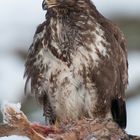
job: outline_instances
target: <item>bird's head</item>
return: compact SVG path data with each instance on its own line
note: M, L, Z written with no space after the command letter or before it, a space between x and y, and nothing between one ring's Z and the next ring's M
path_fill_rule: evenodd
M43 0L42 7L45 11L46 10L49 8L56 7L73 7L76 3L78 0Z

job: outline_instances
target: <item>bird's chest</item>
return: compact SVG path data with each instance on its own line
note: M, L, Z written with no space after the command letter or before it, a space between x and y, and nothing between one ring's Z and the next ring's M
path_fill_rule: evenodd
M57 21L50 23L54 26L51 26L50 40L46 43L47 45L43 47L39 53L41 57L39 61L37 66L40 70L44 78L43 83L41 89L46 90L50 98L51 102L54 103L54 107L57 113L60 113L59 116L64 116L63 112L67 112L67 116L71 115L75 118L80 114L82 114L84 107L84 112L91 116L91 109L87 108L90 106L94 107L96 103L97 94L97 90L95 84L92 80L93 69L97 69L96 72L98 72L98 66L102 60L100 59L103 58L108 57L106 46L108 45L104 37L104 32L101 30L100 25L96 25L94 28L90 28L91 22L87 22L89 27L83 26L83 22L77 22L74 27L73 27L68 24L62 26L62 23ZM60 111L63 107L66 111ZM81 30L77 27L82 27ZM74 112L76 108L77 112ZM40 64L39 62L41 62L41 66Z
M92 86L94 85L91 80L92 75L91 74L91 69L97 65L98 65L98 62L96 62L97 58L97 57L93 52L86 50L83 46L79 46L76 51L72 53L68 52L70 56L70 66L68 61L63 61L63 59L61 59L55 56L51 50L52 49L48 49L42 50L42 57L40 57L42 64L43 68L42 67L41 72L44 78L42 81L46 81L47 82L43 83L42 89L46 89L51 96L55 95L56 96L60 96L60 92L62 97L66 97L70 95L72 93L76 93L78 97L79 93L79 91L82 96L91 90L92 90ZM55 97L58 98L60 97Z
M86 57L85 56L84 58L82 53L89 55L88 54L86 51L81 53L81 51L77 51L76 55L72 54L73 53L68 52L70 57L70 64L69 66L69 61L63 61L63 59L58 58L52 53L50 49L47 49L44 53L41 59L42 59L41 61L43 64L42 73L44 76L47 82L48 88L51 92L54 92L54 90L58 90L62 88L60 87L66 88L64 87L69 86L71 85L75 87L75 88L79 88L83 83L84 82L83 77L88 69L88 60L86 59L89 59L89 63L90 63L90 59Z
M61 19L53 19L53 17L50 21L50 32L51 30L50 37L50 41L48 47L49 49L55 57L64 62L69 66L75 64L75 59L76 61L76 65L80 63L81 64L85 63L85 65L91 61L92 65L97 65L98 61L99 63L100 57L105 57L109 55L107 51L109 44L106 40L105 37L104 31L102 30L101 25L96 22L94 18L89 16L87 19L87 16L80 15L78 19L74 22L73 22L68 18L67 20Z
M75 22L74 26L66 22L63 22L63 20L51 19L50 24L50 39L47 43L47 45L43 47L40 54L43 56L39 58L43 65L42 72L45 78L47 79L49 87L53 87L53 90L59 88L57 87L63 86L64 88L64 84L73 84L77 87L86 83L89 79L90 75L90 71L96 67L97 68L100 63L101 59L101 58L108 57L107 49L106 47L108 44L105 39L104 37L104 33L101 28L99 24L94 23L91 19L86 22L80 21ZM91 27L94 25L94 28Z

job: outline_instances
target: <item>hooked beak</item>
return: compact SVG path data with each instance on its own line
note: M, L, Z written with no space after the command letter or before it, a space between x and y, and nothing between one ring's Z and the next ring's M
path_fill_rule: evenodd
M42 4L42 8L43 10L47 10L47 4L45 0L43 0Z

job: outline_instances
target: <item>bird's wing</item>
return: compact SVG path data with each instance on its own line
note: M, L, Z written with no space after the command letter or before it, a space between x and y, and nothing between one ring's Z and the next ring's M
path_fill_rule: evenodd
M126 116L125 97L125 90L127 86L128 82L128 71L127 52L127 48L126 41L123 34L122 33L119 28L110 21L106 19L102 16L100 14L100 18L97 19L97 20L100 24L104 30L107 41L110 42L111 46L111 50L112 54L110 58L101 58L102 60L99 66L100 74L101 75L96 75L97 71L96 69L92 72L93 74L93 80L95 79L96 86L100 93L99 96L101 96L99 101L98 103L101 105L102 103L105 99L112 100L112 107L111 107L114 120L123 128L127 127L126 126ZM113 99L108 99L111 97ZM108 89L108 91L106 90L104 89ZM100 101L102 102L100 103L99 103ZM113 95L110 94L115 94Z
M34 36L33 42L30 47L28 51L27 58L25 64L25 68L24 77L27 77L25 85L25 92L26 94L27 86L27 85L30 79L31 79L31 90L34 83L34 79L35 81L37 76L38 71L34 64L37 60L36 56L37 56L38 53L42 47L42 42L41 35L43 31L44 27L46 23L47 22L44 22L38 26Z
M125 38L123 34L117 26L112 24L111 22L110 24L111 29L112 27L112 31L114 31L114 36L119 45L119 47L120 53L117 55L121 55L118 57L120 57L120 61L118 65L118 75L119 73L118 77L120 82L120 89L115 99L112 100L112 109L111 107L113 118L114 116L114 120L123 128L125 128L126 127L127 119L126 107L125 100L125 90L127 86L128 82L128 68L127 51L127 44Z

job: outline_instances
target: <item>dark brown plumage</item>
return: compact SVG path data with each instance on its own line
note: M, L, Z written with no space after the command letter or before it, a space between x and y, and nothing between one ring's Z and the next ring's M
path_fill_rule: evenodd
M113 118L121 127L125 128L126 124L125 92L128 83L127 64L127 51L125 38L119 28L106 19L98 12L93 4L88 0L47 0L42 3L43 9L47 9L46 20L37 28L32 45L30 47L26 63L25 77L27 75L27 85L29 78L31 81L31 90L43 105L44 107L44 115L46 116L48 123L54 123L56 119L61 121L68 120L77 120L83 117L92 118Z

